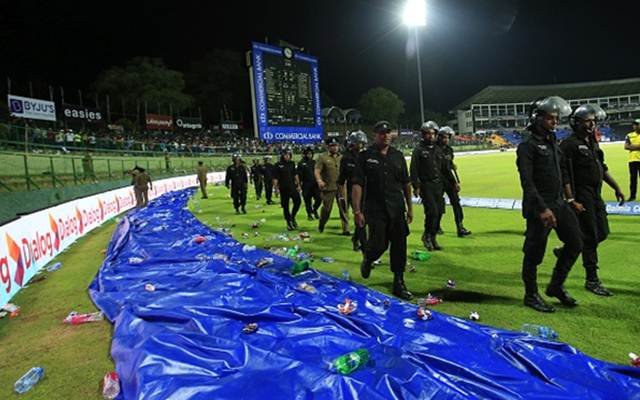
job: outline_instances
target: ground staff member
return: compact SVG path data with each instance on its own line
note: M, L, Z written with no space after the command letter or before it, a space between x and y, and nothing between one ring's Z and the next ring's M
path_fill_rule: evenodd
M626 136L624 149L629 151L629 159L630 189L630 194L629 201L636 201L638 175L640 174L640 119L635 119L632 125L633 131Z
M248 178L247 175L248 173L246 168L242 161L240 154L235 153L232 157L233 164L228 167L226 171L225 181L225 185L228 189L231 188L231 194L236 214L240 214L240 208L246 215L246 208L245 210L246 203Z
M253 164L250 170L251 175L250 176L250 180L253 182L256 196L256 200L260 200L262 192L263 186L263 177L264 179L262 168L258 159L254 159Z
M346 194L349 205L355 210L352 204L352 189L356 165L359 154L366 146L368 142L366 134L361 131L354 131L347 137L347 152L344 153L341 160L339 174L337 182L339 191L344 192L346 183ZM364 227L359 227L357 224L354 229L354 233L352 237L353 251L361 250L364 252L366 241L366 231Z
M344 199L344 193L338 191L337 180L340 166L341 156L338 152L338 140L335 138L329 138L326 143L327 145L327 152L319 157L314 169L315 177L321 192L322 204L322 208L318 228L320 232L323 232L326 224L331 214L334 200L337 200L343 235L350 236L348 221L346 213L346 203Z
M609 233L609 229L605 204L601 197L601 190L603 181L613 188L618 201L624 202L624 195L615 181L608 173L608 169L604 161L604 155L595 138L596 124L606 118L606 113L596 104L584 104L575 109L570 119L571 125L574 133L561 143L563 178L567 202L577 214L584 243L582 254L583 265L586 272L585 288L598 295L605 296L612 296L611 292L602 285L597 275L598 265L597 248L599 243L605 240ZM559 254L560 248L553 251Z
M452 128L445 126L439 129L437 144L442 150L447 169L451 171L454 177L454 181L444 180L444 191L449 199L454 215L454 219L456 224L458 237L468 236L472 233L464 227L463 222L464 216L459 197L460 184L460 180L457 174L457 167L453 161L454 157L454 150L449 144L450 137L455 134ZM441 221L445 211L444 196L441 201L441 207L443 211L438 221L438 234L442 234Z
M448 180L458 191L459 189L451 170L447 167L447 163L440 147L436 145L436 135L439 128L435 122L427 121L421 126L422 140L419 146L415 148L412 154L410 167L412 184L416 195L421 197L425 215L424 230L422 241L426 249L430 251L443 249L437 241L437 234L438 222L443 211L444 182Z
M200 189L202 193L202 197L203 199L207 199L208 197L206 188L207 184L207 177L208 169L201 160L198 162L197 173L197 179L199 183Z
M517 165L523 191L522 212L527 224L525 241L523 246L524 256L522 270L522 277L525 287L524 304L538 311L545 312L553 312L554 308L543 300L538 292L537 281L537 268L543 259L550 230L554 228L564 246L558 258L549 284L545 292L549 296L558 298L562 304L572 307L578 304L568 293L563 286L569 272L581 251L583 244L577 218L575 214L563 198L563 185L561 167L561 152L556 140L555 131L561 117L568 116L571 112L570 106L563 98L552 96L534 102L531 108L529 129L531 133L517 148Z
M406 262L408 227L413 218L410 180L404 156L401 152L390 146L391 139L389 122L381 121L374 126L375 143L359 154L354 174L352 196L355 224L360 227L368 226L368 239L360 268L362 277L366 279L370 274L373 261L378 259L390 247L391 270L394 274L393 287L393 295L406 300L412 299L412 294L407 289L403 278Z
M264 162L261 169L262 174L264 181L264 188L265 192L266 204L270 205L275 203L272 201L273 185L273 180L274 166L271 162L271 157L272 156L268 155L264 157Z
M284 217L287 225L287 229L291 231L297 228L298 226L295 218L300 207L301 201L299 193L301 189L296 167L295 163L291 160L292 156L292 151L287 148L282 148L280 161L274 165L273 184L274 188L279 194ZM293 202L293 207L291 211L289 209L289 200Z
M317 211L319 209L321 202L320 190L317 183L314 175L315 161L313 158L313 149L310 147L306 147L303 152L303 157L298 164L297 171L302 187L302 191L308 220L319 219Z

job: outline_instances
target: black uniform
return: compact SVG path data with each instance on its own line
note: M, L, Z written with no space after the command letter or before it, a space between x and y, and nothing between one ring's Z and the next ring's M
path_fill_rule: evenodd
M446 180L444 182L443 189L449 199L454 214L454 218L458 232L462 231L464 216L458 193L455 186L459 181L457 176L452 172L456 169L453 162L454 156L454 151L452 147L448 145L442 145L441 143L440 147L443 153L444 161L447 166L446 168L451 171L454 178L454 181ZM443 212L438 221L438 230L441 226L441 222L442 216L446 210L443 196L441 203Z
M303 157L298 164L298 175L301 183L303 196L308 217L317 216L317 211L321 204L321 200L320 191L314 175L315 160Z
M265 197L267 204L272 204L273 181L274 173L274 165L270 163L265 161L261 168L262 173L264 180Z
M406 263L407 239L409 229L405 214L405 207L404 186L410 182L404 155L393 147L389 147L386 157L382 152L374 145L359 153L354 171L352 183L363 187L363 210L368 231L368 237L364 254L365 262L370 263L380 258L390 245L390 254L391 270L396 274L403 274Z
M419 188L425 215L424 230L425 228L425 236L435 237L437 233L438 223L441 215L444 211L443 197L445 184L455 185L455 179L442 151L441 147L433 143L429 143L423 140L420 145L413 152L411 159L411 180L414 188Z
M523 248L524 254L522 276L527 296L537 295L537 267L543 260L548 237L551 229L544 226L539 215L547 208L553 212L557 221L556 232L559 238L565 245L556 263L551 281L547 290L548 295L551 288L557 289L561 288L571 268L582 249L583 244L576 216L563 199L563 181L561 169L561 150L557 144L555 134L551 133L545 134L535 129L517 148L517 162L523 194L522 213L527 222L526 236Z
M257 200L260 200L262 192L263 187L264 177L263 173L262 166L258 164L254 164L251 168L251 178L253 182Z
M226 171L225 182L227 189L231 184L231 193L233 200L234 208L238 211L240 207L244 210L246 205L247 189L248 178L247 177L247 170L244 164L237 166L234 164L228 167Z
M598 281L597 271L598 267L597 247L599 243L605 240L609 233L609 229L605 204L601 196L601 192L604 174L608 169L604 161L604 155L597 142L593 137L583 138L574 134L561 143L563 158L562 168L564 184L570 184L576 201L585 207L585 211L577 215L583 237L584 245L582 251L583 265L586 271L587 281Z
M347 202L353 208L352 203L352 190L356 166L358 158L358 154L354 154L352 151L348 151L342 156L337 184L342 186L346 184ZM354 233L352 237L352 241L355 249L359 246L364 253L366 246L366 230L364 227L360 227L356 224Z
M274 171L273 178L277 180L280 194L280 199L285 219L288 223L294 221L301 204L300 196L296 186L295 177L297 175L296 166L293 161L285 161L281 160L275 164L273 169ZM289 199L291 199L293 203L293 207L290 213L289 208Z

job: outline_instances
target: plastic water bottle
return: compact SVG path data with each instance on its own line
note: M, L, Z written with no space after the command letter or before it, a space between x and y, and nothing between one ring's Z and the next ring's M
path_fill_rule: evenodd
M347 281L351 281L351 277L349 271L345 269L341 271L341 276L343 280Z
M431 258L431 254L425 251L419 250L412 252L412 258L415 260L422 261L426 261L430 259Z
M57 262L54 264L46 267L47 272L53 272L61 268L62 264L61 262Z
M289 257L295 257L298 253L298 246L295 246L291 248L285 254Z
M33 367L24 375L17 381L15 382L14 389L17 393L22 394L28 391L44 377L44 369L40 367Z
M256 250L256 246L252 245L244 245L242 249L243 252L247 252Z
M359 368L364 365L369 361L370 355L367 349L358 349L358 350L348 353L337 358L332 364L335 371L341 374L346 375L350 374Z
M130 265L135 265L140 264L145 261L144 260L144 259L140 257L137 257L133 256L135 257L130 257L128 261Z
M292 275L296 275L308 269L310 265L308 260L304 260L299 262L294 263L291 269L291 273Z
M558 334L551 328L543 325L531 324L522 324L521 331L528 333L528 334L546 339L554 340L558 338Z
M73 310L63 321L64 323L72 325L77 325L91 322L95 322L104 320L104 316L102 312L98 312L83 314L79 314Z
M334 263L335 261L336 260L330 257L322 257L321 260L322 262L329 263Z
M119 378L116 372L109 372L104 376L102 384L103 388L102 393L104 399L114 400L119 394L120 392L120 387Z

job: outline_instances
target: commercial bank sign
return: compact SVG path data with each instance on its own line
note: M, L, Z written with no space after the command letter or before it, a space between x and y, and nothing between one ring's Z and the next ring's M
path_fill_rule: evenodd
M323 141L323 131L320 98L319 73L318 60L314 57L294 51L293 58L299 61L309 63L311 70L311 89L313 101L314 126L272 126L268 124L268 109L264 75L265 70L263 54L267 53L282 56L284 48L255 42L252 45L252 58L255 98L255 107L258 135L260 139L269 143L278 142L313 143Z

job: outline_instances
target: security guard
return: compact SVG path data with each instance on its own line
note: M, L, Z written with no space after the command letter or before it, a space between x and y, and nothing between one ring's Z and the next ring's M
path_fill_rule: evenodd
M274 166L271 162L271 155L267 155L263 157L264 162L261 169L264 182L264 188L265 192L266 204L270 205L275 203L272 201L273 185L273 180Z
M346 202L344 199L344 193L339 191L337 183L340 163L342 156L338 153L339 145L337 138L330 138L326 140L327 148L327 152L319 157L314 169L315 177L321 192L322 204L322 209L319 222L319 231L323 232L326 224L331 214L334 200L337 200L342 228L342 234L346 236L350 236L348 220L346 213Z
M287 224L287 229L291 231L299 227L295 218L300 207L301 203L300 194L300 182L295 163L291 160L292 156L292 151L288 148L282 148L280 161L274 165L273 186L279 194L284 217ZM293 201L293 208L289 212L289 200Z
M320 191L314 175L315 161L313 158L313 149L310 147L306 147L303 152L303 157L298 164L298 175L301 182L304 201L308 220L319 219L317 211L320 207L321 201Z
M262 192L264 179L262 167L258 159L254 159L253 164L250 170L251 176L250 174L250 179L254 185L255 192L256 196L256 200L260 200Z
M409 232L408 224L412 222L413 217L410 180L404 156L401 152L391 146L390 123L381 120L374 127L375 143L359 154L354 174L352 196L352 205L354 209L354 223L360 227L368 226L369 234L360 268L362 277L368 279L373 261L378 259L390 246L390 257L391 269L394 274L393 295L406 300L412 299L412 294L407 289L403 277L406 263L407 239Z
M437 241L437 234L438 222L443 211L443 198L445 181L458 191L459 187L440 147L436 145L436 135L439 129L438 125L433 121L427 121L420 127L423 139L419 147L415 148L412 154L410 167L412 184L416 195L421 197L425 215L424 230L422 241L427 250L443 250Z
M463 222L464 216L459 197L460 184L460 180L457 174L457 167L453 160L454 158L454 150L449 144L450 137L455 134L454 130L447 126L439 128L438 135L438 139L437 143L440 147L443 153L445 161L447 165L447 169L451 171L455 179L453 182L445 180L444 185L444 191L449 199L454 215L454 219L456 224L458 237L465 237L472 233L464 227ZM445 211L444 198L442 198L441 205L443 212L438 221L438 234L442 234L441 223L442 216Z
M563 197L563 179L561 169L561 151L556 140L555 131L561 117L568 116L572 110L565 100L557 96L552 96L534 102L530 110L530 123L528 127L531 133L517 148L517 165L523 190L522 213L526 221L526 231L523 249L524 254L522 270L522 277L525 287L524 304L538 311L545 312L553 312L554 308L543 300L538 292L537 281L537 267L543 260L550 229L555 229L559 238L564 244L555 266L551 280L545 292L549 296L558 298L562 304L572 307L578 304L568 293L563 286L570 270L582 250L583 243L577 217Z
M604 162L604 154L600 148L595 136L597 122L606 119L606 113L596 104L584 104L575 109L569 120L574 133L562 142L561 147L563 158L562 168L565 193L568 203L577 214L584 243L582 254L583 265L586 272L586 279L585 288L598 295L605 296L612 296L611 292L602 286L597 273L598 265L597 248L599 243L607 238L609 231L605 204L601 197L602 182L606 182L614 191L619 202L624 202L624 195L615 181L608 172L608 168Z
M351 133L347 138L347 150L343 155L340 165L340 169L337 183L340 191L344 191L345 183L346 187L347 201L351 208L355 210L352 203L352 189L356 165L359 154L366 146L368 142L366 134L359 130ZM356 251L360 250L365 251L366 237L366 231L364 227L360 227L356 225L352 238L353 250Z
M141 208L147 206L149 201L148 191L153 189L152 181L149 175L144 168L137 166L136 165L132 171L132 184L133 184L136 201L136 208Z
M206 187L207 187L207 179L208 169L206 165L201 161L198 162L197 173L197 179L199 183L201 192L202 192L202 196L203 200L208 198Z
M241 209L242 213L246 214L246 209L245 209L247 193L247 183L248 185L247 168L243 163L240 154L236 153L232 157L233 164L228 167L226 171L225 182L225 186L229 189L231 184L231 195L233 199L233 203L236 213L239 214Z
M629 162L628 162L630 178L630 194L629 201L636 201L638 175L640 175L640 118L633 121L632 128L633 126L633 131L626 135L624 149L629 151Z

